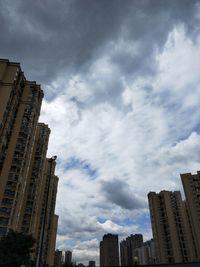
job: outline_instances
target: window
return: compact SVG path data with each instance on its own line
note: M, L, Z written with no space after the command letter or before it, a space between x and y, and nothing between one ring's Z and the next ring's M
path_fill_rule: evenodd
M9 220L9 218L1 217L0 218L0 225L7 225Z
M9 206L11 206L13 202L13 199L5 198L3 198L2 203L2 205Z
M6 228L4 227L0 227L0 236L4 236L6 233Z

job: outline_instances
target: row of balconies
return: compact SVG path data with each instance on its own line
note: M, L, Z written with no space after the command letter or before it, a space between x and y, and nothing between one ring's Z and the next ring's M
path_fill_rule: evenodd
M9 222L9 217L1 217L0 215L0 226L7 226Z
M6 236L5 235L7 231L7 227L0 226L0 237L2 236Z
M10 207L13 203L13 198L5 197L2 199L2 206L5 206Z
M5 207L1 207L0 210L0 216L9 216L11 211L11 208Z

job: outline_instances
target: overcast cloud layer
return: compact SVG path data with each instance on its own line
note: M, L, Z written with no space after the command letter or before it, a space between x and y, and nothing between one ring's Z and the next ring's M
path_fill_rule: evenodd
M146 240L151 237L151 226L149 220L147 197L148 191L173 190L182 190L179 174L186 172L194 173L200 169L200 104L200 1L190 0L137 0L106 0L80 0L6 1L0 0L0 57L20 62L27 78L41 83L45 93L40 120L48 124L52 128L48 155L58 155L57 173L60 178L56 210L59 215L59 225L57 241L57 247L64 250L72 249L75 261L86 262L93 259L98 262L99 241L104 233L110 232L119 234L120 240L130 234L143 233Z

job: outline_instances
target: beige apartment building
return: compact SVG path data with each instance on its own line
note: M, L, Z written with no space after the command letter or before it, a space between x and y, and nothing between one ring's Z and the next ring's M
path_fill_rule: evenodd
M46 154L48 146L48 142L50 131L47 125L38 122L35 137L29 169L28 189L26 193L25 200L22 205L21 210L23 214L20 219L20 223L18 225L18 230L27 233L32 233L33 237L37 239L37 235L39 224L39 214L42 208L42 199L44 188L45 178L44 174L45 170Z
M137 248L138 257L138 261L139 265L147 265L154 264L155 262L155 251L154 240L152 239L143 243L143 245L141 247Z
M48 253L47 262L50 267L54 266L54 258L55 254L56 238L57 234L58 220L58 215L55 215L54 213L53 218L50 232L49 233L51 239L50 240L48 247Z
M39 233L38 238L42 236L42 238L37 249L39 251L38 255L42 256L41 257L42 262L46 262L51 261L51 267L53 264L53 260L55 248L55 240L53 240L54 244L54 250L49 251L52 246L52 235L54 235L53 229L55 226L55 219L54 215L56 199L58 181L58 177L54 175L55 168L56 162L55 164L55 159L51 158L50 159L46 159L45 174L45 184L43 194L42 205L42 209L40 215Z
M135 265L138 261L138 248L142 247L143 243L143 235L141 234L135 234L127 237L126 240L122 240L120 243L120 250L121 262L121 266L131 266Z
M200 171L197 171L197 174L193 174L189 173L181 174L181 178L185 194L186 202L185 201L189 222L190 226L192 235L192 238L194 243L196 260L200 260Z
M22 71L19 63L14 63L7 60L0 59L0 237L5 236L9 229L30 234L31 233L36 240L36 251L33 255L34 260L39 259L53 267L53 258L55 247L55 242L58 217L54 214L58 179L55 175L55 158L50 159L46 159L50 130L47 125L38 122L43 94L39 85L32 81L27 81Z
M113 266L119 266L119 248L118 239L118 235L110 234L110 233L103 236L103 240L100 243L100 265L101 267L106 266L104 267Z
M194 248L186 212L184 203L182 200L180 192L178 191L173 192L169 191L161 191L160 193L150 192L148 195L151 220L154 241L155 243L156 263L172 263L189 262L194 260L195 258Z
M1 122L0 137L0 152L1 157L0 168L0 179L1 183L0 192L0 208L3 213L0 217L0 234L3 235L7 232L7 229L17 230L22 214L21 207L27 190L28 178L28 173L32 152L37 123L39 116L43 93L39 86L34 82L27 82L20 68L19 64L0 60L0 67L1 80L0 91L0 118Z

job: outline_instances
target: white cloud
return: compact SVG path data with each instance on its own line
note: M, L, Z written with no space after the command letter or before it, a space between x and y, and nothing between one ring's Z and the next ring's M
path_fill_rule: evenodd
M189 39L186 35L185 30L183 25L178 25L169 35L168 40L164 48L164 50L157 58L159 65L159 71L158 88L162 89L165 88L169 90L176 90L177 97L182 91L182 97L184 100L184 92L190 90L193 92L193 90L198 90L195 88L199 86L200 77L199 79L200 57L200 49L199 51L200 43L200 37L195 41ZM189 104L189 101L183 104Z
M62 83L65 89L54 100L44 102L42 110L41 121L47 122L52 130L49 148L49 154L58 154L58 161L57 172L60 178L57 202L57 211L60 215L58 243L61 247L68 244L73 237L75 241L72 247L77 258L81 261L98 256L98 248L89 250L89 242L98 242L103 234L107 232L119 233L123 237L139 231L144 231L145 238L150 237L150 226L139 227L139 220L148 214L147 209L125 210L115 203L108 203L101 185L115 179L120 180L128 184L133 196L140 195L141 199L147 203L147 192L165 189L172 190L181 189L179 173L188 172L195 172L200 168L199 148L200 141L199 128L200 111L198 101L200 93L199 79L200 59L200 45L198 37L196 42L192 42L186 35L183 26L178 26L171 32L162 52L157 56L158 68L156 75L148 78L139 77L135 79L130 76L120 76L120 70L109 60L108 56L100 59L90 67L90 71L85 78L76 76L69 81L63 77L60 83L54 84L55 89ZM94 178L81 167L72 166L66 170L66 164L72 158L87 163L96 173ZM124 221L127 217L135 221L130 225L124 225L116 220ZM115 80L120 82L120 90L115 94L114 92ZM102 217L106 220L101 224L97 217Z
M103 223L99 223L98 221L98 223L102 228L105 232L106 234L106 232L109 233L117 234L122 231L123 227L117 224L116 224L109 220L108 220Z

